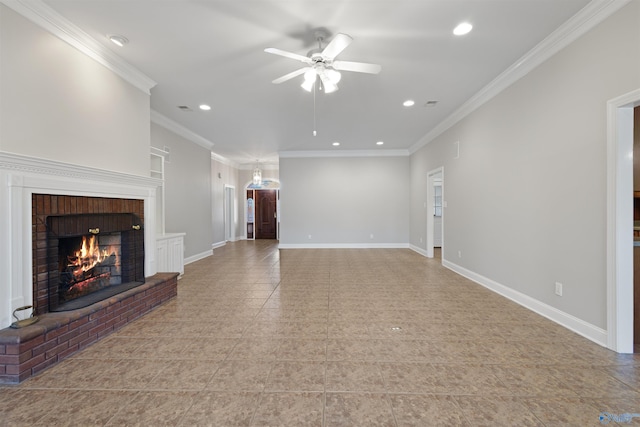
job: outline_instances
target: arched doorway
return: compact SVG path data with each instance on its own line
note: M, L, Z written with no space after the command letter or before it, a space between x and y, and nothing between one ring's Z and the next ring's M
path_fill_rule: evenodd
M248 240L259 239L279 239L279 182L272 179L265 179L259 184L250 183L246 187L246 231Z

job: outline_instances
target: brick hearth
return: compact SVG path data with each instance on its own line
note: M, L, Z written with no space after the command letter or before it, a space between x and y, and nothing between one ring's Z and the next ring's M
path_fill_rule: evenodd
M0 330L0 383L13 384L21 382L48 367L58 363L74 353L105 337L112 332L121 328L177 295L177 273L160 273L148 278L144 284L84 308L77 310L39 315L39 321L33 325L18 329L7 328Z

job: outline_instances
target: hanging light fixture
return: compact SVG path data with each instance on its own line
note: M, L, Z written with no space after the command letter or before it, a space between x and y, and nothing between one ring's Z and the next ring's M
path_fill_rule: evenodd
M253 184L256 185L261 185L262 183L262 172L260 168L259 169L259 164L256 164L256 166L253 171Z

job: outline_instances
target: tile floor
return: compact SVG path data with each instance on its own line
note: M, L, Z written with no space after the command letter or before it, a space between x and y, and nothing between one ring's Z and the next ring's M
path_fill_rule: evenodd
M407 249L278 250L273 241L242 241L215 250L215 256L188 265L179 285L177 298L102 341L20 385L0 387L0 426L126 425L161 426L431 426L441 425L576 426L600 425L599 416L604 411L614 415L640 413L640 356L615 354L443 268L438 260L429 260ZM640 425L640 418L632 418L631 424Z

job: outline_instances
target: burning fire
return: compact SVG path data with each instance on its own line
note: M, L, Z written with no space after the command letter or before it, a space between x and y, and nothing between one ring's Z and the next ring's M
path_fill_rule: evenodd
M67 267L72 270L74 277L78 278L82 277L85 272L89 271L109 257L110 257L109 249L100 250L95 236L90 236L87 240L87 237L83 235L81 248L71 256L68 256L68 263Z

